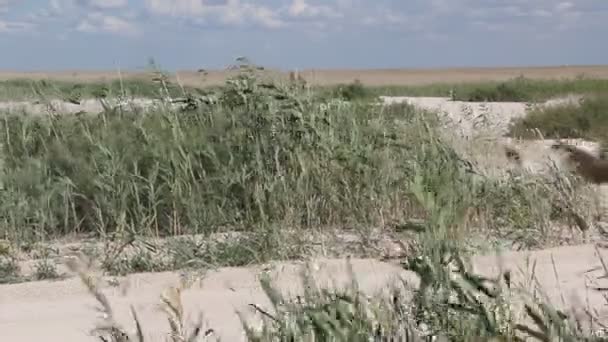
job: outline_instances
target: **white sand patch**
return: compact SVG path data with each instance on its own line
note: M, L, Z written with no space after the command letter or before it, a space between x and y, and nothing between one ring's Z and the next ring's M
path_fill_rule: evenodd
M33 101L10 101L0 102L0 112L24 112L32 114L42 114L55 113L60 114L93 113L103 112L104 108L101 101L97 99L86 99L77 104L61 100L52 100L47 102ZM163 101L144 98L135 98L131 99L111 99L103 100L111 107L117 107L122 106L126 108L151 109L157 106L163 105Z
M510 122L514 119L525 116L528 109L533 108L534 104L519 102L476 102L454 101L446 97L403 97L381 96L381 100L386 104L407 103L422 109L436 111L441 114L455 125L463 137L470 137L476 134L480 130L489 130L487 133L500 136L507 132ZM538 105L542 106L556 105L572 99L555 99Z

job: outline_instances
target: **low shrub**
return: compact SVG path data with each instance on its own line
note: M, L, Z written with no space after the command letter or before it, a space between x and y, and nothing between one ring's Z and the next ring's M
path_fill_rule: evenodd
M608 98L603 94L592 94L583 98L577 103L569 103L543 107L537 107L528 112L525 117L515 119L512 123L508 134L513 137L529 137L530 131L535 130L539 132L546 138L558 139L561 138L581 138L593 140L608 141Z

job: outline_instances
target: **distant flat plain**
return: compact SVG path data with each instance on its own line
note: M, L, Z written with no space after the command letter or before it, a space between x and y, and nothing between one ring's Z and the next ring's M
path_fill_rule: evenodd
M608 65L591 65L587 66L559 66L531 67L469 68L404 69L309 69L299 70L300 75L309 83L321 86L328 86L352 82L357 79L367 86L420 85L442 83L460 83L494 81L503 81L519 76L534 79L547 79L585 77L592 78L608 78ZM141 71L81 71L77 70L55 71L31 71L25 72L5 70L0 70L0 81L14 79L28 79L33 80L44 79L73 82L95 82L111 80L120 78L151 79L151 72ZM173 81L179 81L182 85L195 87L219 85L223 83L227 77L234 75L235 70L210 70L204 75L200 72L192 70L181 70L170 74ZM262 72L271 77L288 78L289 71L274 69L267 69Z

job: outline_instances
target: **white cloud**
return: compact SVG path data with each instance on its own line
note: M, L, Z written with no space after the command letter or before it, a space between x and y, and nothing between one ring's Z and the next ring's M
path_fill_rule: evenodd
M266 7L253 5L248 3L242 3L238 0L228 0L226 5L206 5L210 17L215 16L219 17L221 22L225 24L235 24L239 25L250 21L266 28L277 28L283 26L284 22L279 17L277 13L271 10Z
M335 0L336 3L339 8L352 8L354 5L354 0Z
M34 27L34 25L30 23L25 22L11 21L6 21L0 20L0 33L10 33L28 31Z
M85 0L83 1L82 1L85 5L99 9L112 9L123 8L127 6L128 4L128 0Z
M206 7L201 0L176 0L172 1L162 0L144 0L147 7L152 13L161 15L178 16L200 16L205 14Z
M532 16L542 18L548 18L552 16L552 12L548 10L544 9L536 9L538 10L534 10L531 12Z
M51 0L50 3L50 10L54 13L59 14L68 10L72 10L75 8L76 4L74 0Z
M575 6L570 2L560 2L562 3L558 3L555 7L555 10L558 12L564 12L569 10L573 8Z
M168 27L191 24L214 27L229 26L243 29L254 26L275 29L287 26L298 31L319 30L336 32L343 30L378 30L401 31L405 33L441 33L452 34L457 31L482 30L486 27L492 31L514 32L543 31L604 25L608 12L608 7L603 0L424 0L406 1L384 0L373 2L364 0L154 0L46 0L47 6L33 11L20 18L10 19L34 23L39 27L47 27L52 23L85 32L108 32L118 34L132 34L144 29L149 22L139 20L151 14L155 17L151 24L164 24ZM0 12L7 6L24 2L23 0L0 0ZM604 12L592 11L599 7L604 6ZM17 24L11 24L13 31Z
M41 23L39 26L62 25L65 32L73 31L89 33L110 33L118 35L129 36L137 35L140 31L135 23L126 19L130 12L127 7L129 4L129 0L50 0L48 7L36 10L26 15L30 20ZM121 16L117 16L108 14L107 10L114 10L121 9Z
M139 34L139 30L134 24L116 16L105 15L101 13L96 12L88 15L84 20L80 22L76 28L77 31L91 33L109 33L128 36L134 36Z
M550 13L562 12L572 10L580 4L591 5L591 6L600 4L601 0L579 0L575 3L567 1L557 2L554 0L538 0L534 1L524 0L495 0L491 1L483 0L428 0L430 5L429 8L432 13L439 14L449 14L474 12L479 13L485 12L488 13L503 13L503 17L514 16L535 16L535 13L543 15Z
M263 7L258 7L256 8L251 8L252 16L253 20L258 23L265 27L270 28L278 28L284 26L284 22L272 11L267 8Z
M50 0L50 8L53 13L60 14L65 14L65 12L72 11L77 9L94 10L102 10L119 9L124 8L128 6L128 0Z
M359 25L381 30L398 30L405 33L454 35L459 33L470 34L489 31L510 34L536 34L540 32L551 32L556 35L559 30L576 30L586 27L602 27L608 19L608 4L603 0L490 0L451 0L377 1L374 6L363 0L335 0L331 2L345 16L341 23L345 25ZM290 14L306 13L308 3L314 0L290 0ZM336 25L336 21L326 20L331 25ZM348 4L352 7L341 7L341 4Z
M328 18L334 18L343 17L340 13L333 9L327 6L319 5L311 5L305 0L293 0L291 4L288 9L289 15L296 17L300 17L317 18L321 17Z
M606 19L607 9L604 0L581 0L575 1L537 0L533 1L525 0L430 0L430 15L434 14L442 18L456 19L458 17L464 17L468 25L480 29L484 28L482 23L486 23L491 30L510 32L516 31L521 32L527 31L532 32L572 29L579 28L586 26L596 25L600 18ZM441 21L436 18L429 23Z
M227 0L223 4L207 3L202 0L175 0L171 1L163 0L146 0L145 3L149 11L154 14L183 18L191 18L198 22L204 22L212 20L219 20L221 23L229 25L239 25L251 22L267 28L277 28L284 25L277 12L266 7L247 2L242 2L239 0Z

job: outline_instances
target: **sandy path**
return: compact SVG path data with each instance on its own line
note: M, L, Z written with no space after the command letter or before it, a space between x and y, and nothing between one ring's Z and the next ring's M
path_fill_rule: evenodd
M77 278L53 282L35 282L0 286L0 332L11 341L94 341L91 337L87 339L86 334L96 323L96 314L90 305L96 304ZM259 286L256 276L261 268L225 268L209 273L202 281L183 293L184 310L195 320L200 309L204 312L205 319L223 341L244 341L236 310L251 314L248 304L252 303L268 308L270 304ZM159 303L159 295L165 287L178 285L179 277L176 273L164 273L129 275L130 287L126 296L121 296L119 288L106 288L105 292L113 305L117 320L132 329L129 311L129 305L134 304L146 332L157 337L169 329L164 315L153 307ZM354 260L353 266L361 287L370 293L380 290L400 273L409 276L395 266L371 260ZM292 264L277 264L271 273L271 277L281 289L290 293L301 290L297 275L300 268ZM337 284L345 284L348 280L344 260L327 260L320 263L319 281L335 279ZM37 329L31 329L34 323Z
M46 340L71 342L94 340L86 335L97 319L92 305L96 304L76 278L53 282L36 282L0 286L0 330L5 338L13 342ZM605 301L600 293L587 290L586 286L592 278L599 276L602 272L596 271L585 274L589 269L601 266L592 244L525 253L521 252L507 252L502 257L504 269L512 269L515 285L530 276L525 273L528 255L530 264L536 261L536 277L554 305L561 307L568 306L588 302L591 308L598 310L602 317L606 316ZM208 324L225 341L244 341L236 309L247 313L250 319L255 319L247 305L251 302L266 308L269 303L259 286L255 276L262 268L223 268L208 274L200 283L183 292L183 300L188 317L195 318L201 309ZM131 285L126 296L121 295L117 287L105 289L113 305L118 321L132 329L128 308L132 303L138 312L145 332L158 338L149 341L160 341L157 336L169 330L164 316L153 307L160 302L158 296L165 287L178 284L178 275L174 273L129 275ZM356 259L351 262L362 291L371 294L384 288L398 277L406 279L415 286L417 281L415 276L395 265L367 259ZM347 284L348 274L343 260L324 259L317 262L319 267L315 277L320 284L330 285L334 279L338 285ZM275 282L282 290L292 294L301 291L297 275L300 266L278 262L271 273ZM474 269L483 274L495 276L499 270L496 255L478 256L473 259ZM553 267L553 259L556 265L557 279ZM608 252L600 251L604 257Z

